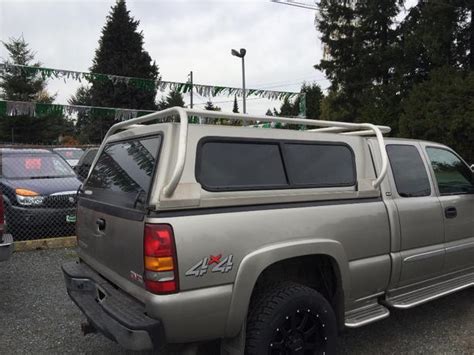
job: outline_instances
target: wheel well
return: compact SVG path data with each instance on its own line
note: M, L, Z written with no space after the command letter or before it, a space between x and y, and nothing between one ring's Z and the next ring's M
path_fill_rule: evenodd
M339 328L342 329L344 322L344 298L340 273L337 263L332 257L325 255L309 255L282 260L270 265L262 272L257 280L251 296L251 304L258 295L272 284L284 281L292 281L314 289L324 296L332 306L336 316Z

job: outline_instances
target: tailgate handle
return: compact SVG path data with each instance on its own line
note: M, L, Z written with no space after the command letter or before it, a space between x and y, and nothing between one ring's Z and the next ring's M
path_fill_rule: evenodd
M447 207L445 210L445 217L448 218L453 218L457 217L457 209L454 207Z
M98 225L98 230L101 231L105 230L106 224L105 220L102 218L98 218L96 221L97 227Z

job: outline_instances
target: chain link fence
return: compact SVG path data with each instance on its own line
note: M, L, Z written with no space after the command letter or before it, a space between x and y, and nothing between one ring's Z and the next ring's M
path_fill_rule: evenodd
M19 241L75 235L77 191L87 173L98 148L91 146L44 146L22 145L0 145L0 190L3 197L5 209L5 222L8 233L12 233L14 241Z

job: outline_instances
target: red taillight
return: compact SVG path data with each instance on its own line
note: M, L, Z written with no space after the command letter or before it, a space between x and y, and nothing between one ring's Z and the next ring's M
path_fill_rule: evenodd
M144 234L144 267L145 271L144 275L145 285L148 291L158 294L174 293L178 291L178 278L176 254L173 230L170 225L164 224L146 224Z
M154 281L145 279L145 284L147 289L151 292L156 294L160 294L173 293L177 291L176 282L175 280L171 281L166 281L162 282L158 281Z

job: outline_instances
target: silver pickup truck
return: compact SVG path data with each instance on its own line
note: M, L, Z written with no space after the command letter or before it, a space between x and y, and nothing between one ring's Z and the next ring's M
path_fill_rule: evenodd
M192 352L201 341L221 339L221 354L329 354L335 351L338 331L361 326L388 317L392 308L406 309L474 285L474 178L471 169L452 149L437 143L402 139L384 139L383 134L391 131L388 127L360 124L275 117L262 117L173 108L114 125L106 135L80 193L77 216L79 261L62 265L68 293L86 317L84 332L99 331L128 349L157 349L167 344L188 344L187 351ZM264 129L253 126L232 127L221 124L226 120L258 121L307 126L309 130ZM187 124L191 117L219 118L220 125ZM156 123L171 118L177 123Z

